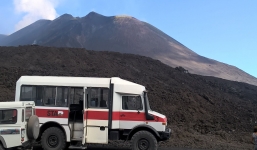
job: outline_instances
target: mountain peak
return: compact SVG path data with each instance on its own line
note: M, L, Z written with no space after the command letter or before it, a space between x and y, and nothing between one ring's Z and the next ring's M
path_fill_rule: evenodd
M134 18L134 17L127 15L116 15L115 18L131 18L129 19L133 18Z
M89 13L84 17L82 18L83 22L90 22L94 24L97 23L98 24L102 24L107 20L110 18L100 14L93 11Z
M90 13L85 16L86 17L106 17L102 15L93 11L90 12Z
M70 19L74 18L72 15L68 14L64 14L59 17L57 18L66 19Z

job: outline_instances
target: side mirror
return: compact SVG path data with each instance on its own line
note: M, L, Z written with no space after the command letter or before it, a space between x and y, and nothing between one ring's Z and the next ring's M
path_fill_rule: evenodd
M137 110L138 112L136 113L140 114L140 112L141 111Z
M142 109L140 102L137 106L136 110L139 111L137 113L139 114L141 109Z

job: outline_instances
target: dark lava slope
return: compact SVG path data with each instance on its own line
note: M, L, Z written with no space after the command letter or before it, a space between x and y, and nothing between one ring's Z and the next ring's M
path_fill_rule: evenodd
M230 81L212 77L205 77L184 72L182 68L172 68L158 61L147 57L130 54L123 54L116 52L99 52L76 48L59 48L35 46L21 46L17 47L0 47L0 101L10 101L14 100L15 93L15 84L18 78L22 75L83 76L84 77L120 77L146 86L149 91L149 98L152 109L164 114L168 117L168 124L173 130L172 138L168 141L163 143L162 146L197 147L210 148L220 148L228 149L226 146L234 145L244 147L250 147L249 142L250 136L256 117L257 87L248 84Z

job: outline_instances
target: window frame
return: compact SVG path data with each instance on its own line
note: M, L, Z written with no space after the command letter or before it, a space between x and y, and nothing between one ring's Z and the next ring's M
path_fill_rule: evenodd
M25 116L24 109L22 109L22 122L26 121L25 120Z
M77 98L75 94L76 92L75 93L76 90L74 89L78 89L82 91L82 99L84 102L84 87L73 86L69 86L71 87L68 87L68 107L70 104L79 104L79 100L78 99L77 103L74 102L77 102L73 100ZM71 98L72 93L71 95L72 89L73 87L74 91L73 96L75 97Z
M3 115L3 111L12 111L12 115L14 113L14 111L16 111L15 122L10 122L2 123L2 121L0 121L0 125L9 124L16 124L18 120L18 110L16 109L0 109L0 112L1 110ZM13 115L12 118L11 116L12 120L14 120L13 117ZM2 117L2 116L1 115L1 117Z
M143 102L142 97L141 95L121 95L121 109L127 111L135 110L136 111L143 111L144 110L144 106ZM140 106L141 104L140 109L126 109L122 106L124 106L123 103L124 100L123 97L139 97L140 99Z
M76 103L73 103L77 101L71 100L72 99L77 98L76 96L73 98L71 98L71 90L73 89L77 89L81 90L82 94L81 97L84 102L84 86L69 86L45 85L30 85L24 84L20 86L20 96L19 101L25 101L21 99L23 98L22 97L24 92L23 93L23 89L24 87L28 87L32 88L30 100L28 101L34 101L36 105L37 106L54 107L69 107L70 104L77 104L79 103L79 99ZM55 89L54 105L49 105L45 103L45 96L46 88L49 88L47 87L51 87ZM58 93L58 88L62 88L66 89L67 87L67 100L66 105L60 106L62 105L57 105ZM33 98L33 89L35 88L37 91L37 87L42 87L41 92L42 97L40 99L40 105L38 105L37 100L37 92L35 98ZM66 92L65 90L61 92ZM74 94L77 92L75 91L76 92L72 94ZM34 99L36 100L33 100Z
M29 101L33 101L32 100L32 96L33 90L32 85L21 85L20 94L20 101L27 101L29 100L22 100L23 98L22 99L23 95L22 93L24 93L23 90L23 88L29 87L32 88L31 92L31 96Z
M45 106L44 103L43 98L44 100L44 90L45 86L43 85L21 85L20 88L20 96L19 101L25 101L23 100L22 99L23 94L22 96L23 90L22 92L23 87L31 87L32 88L31 97L29 101L34 101L37 107L38 106ZM41 105L37 105L37 101L36 103L37 99L37 97L36 95L35 100L32 100L33 98L32 94L33 96L33 88L36 88L37 90L37 87L42 87L41 94L42 96L40 100Z
M25 121L28 122L30 117L33 115L33 108L31 107L26 107L25 110ZM27 119L27 114L29 108L31 112L31 114Z
M42 102L43 106L52 107L58 107L56 106L57 92L57 86L47 86L49 85L43 87L43 91ZM54 101L54 105L53 105L49 104L51 105L46 104L45 100L46 96L46 88L53 88L55 92Z
M109 99L110 89L106 87L87 87L87 95L88 93L87 102L86 101L87 105L86 105L88 109L109 109L109 103L108 105ZM91 91L93 89L97 89L98 92L97 93L98 98L100 95L100 97L101 98L97 99L97 106L92 106L90 102L91 102L91 96L92 98ZM101 102L102 100L106 102L106 107L101 107ZM104 98L104 90L107 90L107 98L105 101ZM100 93L103 93L99 95L99 90L100 88Z

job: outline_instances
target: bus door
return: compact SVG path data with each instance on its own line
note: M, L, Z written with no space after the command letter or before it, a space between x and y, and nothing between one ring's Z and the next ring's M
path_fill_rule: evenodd
M86 129L84 129L84 133L86 136L85 142L88 143L95 143L108 144L108 118L109 114L108 103L108 99L109 89L107 88L101 88L89 87L85 90L87 90L88 96L87 100L87 104L84 110L84 122Z

